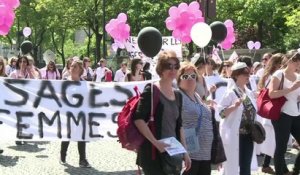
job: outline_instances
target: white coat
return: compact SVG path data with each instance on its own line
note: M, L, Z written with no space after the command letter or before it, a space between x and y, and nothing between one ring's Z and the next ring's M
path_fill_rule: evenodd
M244 108L242 104L238 107L238 108L231 113L225 118L220 120L220 133L224 146L225 152L227 159L223 164L222 174L225 175L239 175L239 129L241 121L242 116L242 112ZM236 86L232 86L229 90L228 88L227 91L220 103L219 106L219 111L223 110L223 109L232 105L238 98L236 94L234 93L233 88L236 88ZM252 104L256 107L256 103L254 99L253 94L251 91L246 88L246 92L247 96L251 99ZM257 161L255 153L253 153L252 164L252 168L256 168L257 166Z
M275 134L273 126L271 122L271 120L263 118L261 122L266 132L266 137L265 141L261 144L260 145L260 152L264 154L268 155L272 157L274 156L275 148L276 147Z

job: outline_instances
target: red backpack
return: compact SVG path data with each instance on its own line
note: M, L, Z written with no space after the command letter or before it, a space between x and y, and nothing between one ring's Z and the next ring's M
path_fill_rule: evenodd
M130 98L123 108L121 112L118 115L118 126L117 133L119 140L119 141L122 145L123 148L134 151L137 151L139 148L143 143L145 139L145 138L139 131L134 122L132 118L136 111L140 98L140 92L139 92L137 87L134 87L135 93L136 91L136 96ZM154 111L156 111L156 109L159 99L159 95L160 91L158 90L157 86L153 85L153 92L152 96L153 100L153 107L151 111L150 122L149 120L148 125L149 127L153 134L154 132ZM147 83L146 88L148 85Z

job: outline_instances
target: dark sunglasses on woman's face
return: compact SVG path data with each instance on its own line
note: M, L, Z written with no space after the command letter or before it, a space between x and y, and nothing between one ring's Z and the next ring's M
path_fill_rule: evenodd
M184 74L179 77L183 80L186 80L191 79L192 80L196 79L196 74Z
M178 64L174 64L168 63L166 67L166 69L171 70L176 69L177 71L180 67L180 65Z
M229 65L223 65L223 67L232 67Z

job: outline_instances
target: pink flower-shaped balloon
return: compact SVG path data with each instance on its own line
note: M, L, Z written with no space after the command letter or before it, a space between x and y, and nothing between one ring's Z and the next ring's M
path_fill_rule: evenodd
M201 12L199 3L195 1L194 1L189 4L189 5L185 3L180 3L178 7L174 6L172 6L169 10L169 17L165 20L166 26L168 30L173 31L172 36L177 39L184 43L188 43L192 41L190 35L191 30L194 24L198 23L199 22L204 22L204 18L202 16L202 12Z
M130 35L130 27L127 23L126 25L127 19L127 15L123 13L120 13L116 19L111 19L107 25L106 23L105 29L108 34L113 38L115 42L113 45L113 49L115 50L118 48L124 48L124 45L126 41L126 39L128 39Z
M226 50L232 49L231 48L236 39L235 37L234 28L234 24L232 20L229 19L225 21L224 24L226 26L227 30L227 35L225 39L221 44L222 48Z
M13 9L17 9L15 8L19 7L20 3L19 0L0 0L0 4L6 4L9 8Z
M15 16L13 9L4 2L0 0L0 35L7 35L9 33L10 29L13 24Z

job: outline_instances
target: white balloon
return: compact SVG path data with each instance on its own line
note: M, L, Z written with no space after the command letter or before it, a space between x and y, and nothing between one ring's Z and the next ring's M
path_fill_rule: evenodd
M212 31L209 25L203 22L199 22L199 23L194 24L191 30L191 32L190 34L193 42L198 46L202 48L203 48L210 42L212 35Z
M26 37L30 36L32 31L30 27L25 27L23 30L23 35Z

